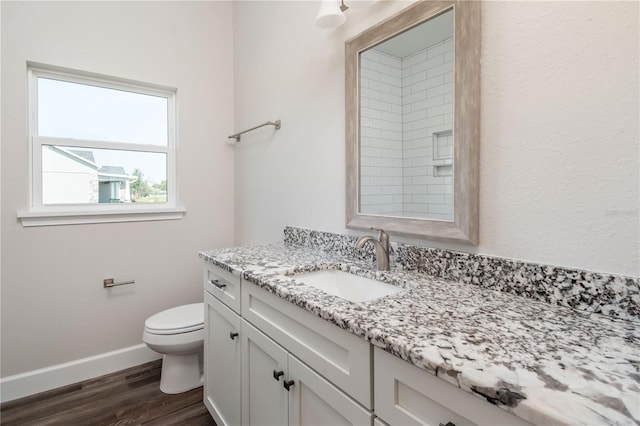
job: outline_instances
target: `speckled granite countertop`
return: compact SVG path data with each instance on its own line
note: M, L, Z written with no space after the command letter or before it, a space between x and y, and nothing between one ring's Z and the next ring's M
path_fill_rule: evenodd
M392 271L378 274L368 263L309 248L279 243L277 244L202 251L200 257L265 289L411 363L522 418L537 424L640 424L640 322L616 319L553 305L476 286L441 280L414 272ZM318 269L339 269L393 284L405 289L397 294L362 303L353 303L302 284L295 279L295 274Z

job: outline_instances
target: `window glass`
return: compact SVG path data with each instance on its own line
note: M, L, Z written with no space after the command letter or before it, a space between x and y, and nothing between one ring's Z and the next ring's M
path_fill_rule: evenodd
M167 155L163 153L144 152L47 145L42 145L42 201L43 205L62 204L102 204L125 203L167 203Z
M168 98L90 85L39 77L37 77L37 131L39 136L154 145L166 146L168 142Z

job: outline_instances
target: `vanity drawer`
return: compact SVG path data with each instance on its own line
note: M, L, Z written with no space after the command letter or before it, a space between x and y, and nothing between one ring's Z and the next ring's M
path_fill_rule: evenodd
M251 323L332 383L368 409L372 409L371 380L371 345L364 340L268 292L249 282L242 282L242 306L243 318Z
M240 284L241 280L240 276L235 275L221 268L209 263L205 263L204 276L204 289L237 313L240 314L241 301L240 296L241 288Z
M432 374L418 368L376 347L374 351L374 380L375 410L377 415L388 424L417 425L445 425L450 422L457 426L483 425L500 426L518 426L531 424L495 406L448 383Z

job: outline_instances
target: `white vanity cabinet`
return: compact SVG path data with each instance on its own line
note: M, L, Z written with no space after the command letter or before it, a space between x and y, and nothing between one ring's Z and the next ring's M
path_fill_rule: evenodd
M204 403L218 426L286 425L440 425L531 425L525 421L418 368L370 344L365 340L318 317L252 283L242 281L240 277L207 263L205 269L205 322Z
M372 409L371 380L371 346L367 341L320 318L267 291L249 283L243 283L242 292L242 317L249 322L351 397L368 409Z
M241 345L239 335L241 327L241 319L238 315L205 290L204 296L205 306L204 372L204 403L218 426L241 425Z
M270 424L275 425L372 425L371 368L371 347L367 342L252 284L211 264L205 264L205 322L204 403L218 426Z
M361 406L348 396L246 321L242 320L242 357L243 361L242 378L242 424L247 426L258 425L315 425L319 424L334 425L371 425L372 413Z
M483 425L498 426L502 425L509 426L531 425L531 424L495 406L448 383L443 380L376 347L374 353L375 400L376 414L386 423L392 425L446 425L450 423L456 426Z

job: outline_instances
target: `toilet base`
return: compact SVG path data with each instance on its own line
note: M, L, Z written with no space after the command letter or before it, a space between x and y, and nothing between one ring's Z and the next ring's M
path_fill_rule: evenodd
M203 381L202 366L202 350L198 353L185 355L163 355L160 389L163 393L170 394L178 394L202 386Z

